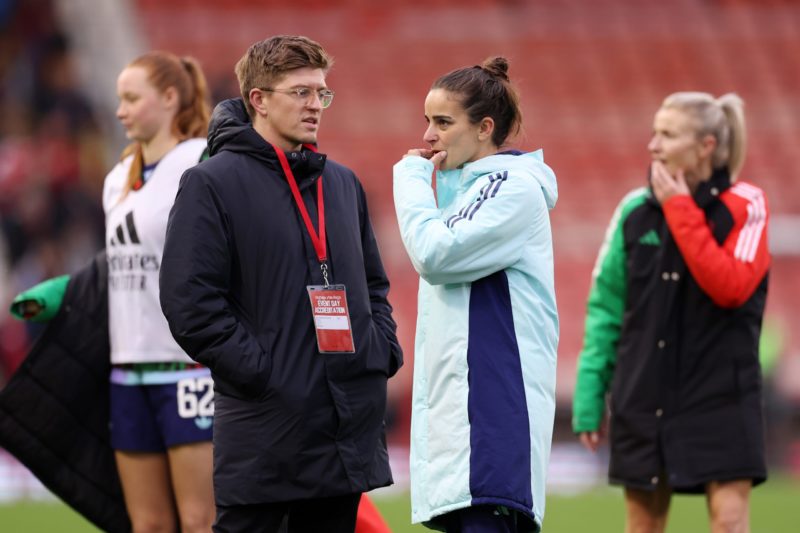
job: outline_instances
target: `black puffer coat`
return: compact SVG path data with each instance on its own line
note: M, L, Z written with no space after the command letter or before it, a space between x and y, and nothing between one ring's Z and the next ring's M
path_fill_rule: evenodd
M110 354L108 331L108 297L107 266L105 253L100 253L94 261L71 277L59 312L48 324L23 363L0 394L0 444L30 469L52 492L102 530L112 533L125 533L131 529L117 472L109 431L109 388Z
M764 275L749 298L736 308L721 308L698 285L667 226L661 207L651 197L627 216L622 227L627 257L627 304L619 343L617 366L611 386L611 452L610 479L631 487L650 488L663 473L674 492L703 493L706 483L713 480L752 479L756 485L766 479L760 369L758 359L758 344L768 285L768 275ZM730 211L730 182L726 172L719 172L699 187L694 199L703 211L714 240L722 246L733 231L741 231L740 217ZM642 236L654 228L664 244L656 247L643 241Z
M767 243L768 210L765 195L757 186L739 181L732 185L727 169L717 169L710 179L700 184L692 197L677 195L661 206L649 189L641 188L626 195L614 216L595 269L593 287L589 297L584 346L579 361L573 408L573 428L577 433L598 431L604 411L606 392L610 392L610 482L638 489L655 489L662 481L675 492L702 493L710 481L751 479L755 485L766 480L761 372L757 353L768 286L770 258Z
M215 108L209 135L210 159L185 172L170 216L160 276L161 304L177 342L191 356L211 369L215 383L214 456L215 497L219 505L237 505L333 496L366 491L392 483L385 443L384 424L387 380L403 363L387 296L389 287L370 223L364 191L352 171L308 149L286 154L316 228L316 182L322 174L331 283L345 284L356 350L355 354L319 354L306 285L323 283L318 259L274 151L252 127L240 99L224 101Z

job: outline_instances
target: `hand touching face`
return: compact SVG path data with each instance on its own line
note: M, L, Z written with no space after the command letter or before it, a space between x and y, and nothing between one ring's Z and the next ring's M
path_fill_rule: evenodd
M434 89L429 92L425 102L425 118L428 124L422 140L431 147L424 153L431 152L435 154L445 152L440 161L440 166L442 170L454 169L494 151L485 153L486 135L481 132L481 124L475 124L471 123L459 97L455 94L443 89Z
M685 178L683 169L678 168L674 177L669 172L664 164L659 161L654 161L651 166L651 183L654 194L661 205L670 198L676 195L691 195L690 190Z
M447 152L445 151L434 152L433 150L429 149L411 149L402 157L417 156L423 157L430 160L434 165L434 167L437 171L440 167L442 162L447 156Z

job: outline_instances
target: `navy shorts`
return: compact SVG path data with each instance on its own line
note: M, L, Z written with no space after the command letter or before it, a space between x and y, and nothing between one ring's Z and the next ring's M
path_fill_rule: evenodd
M141 373L120 371L115 368L112 372L110 396L110 428L112 448L120 451L143 452L163 452L172 447L195 442L211 441L213 420L213 383L209 370L205 368L158 373L160 379L141 379ZM165 379L172 382L164 383Z

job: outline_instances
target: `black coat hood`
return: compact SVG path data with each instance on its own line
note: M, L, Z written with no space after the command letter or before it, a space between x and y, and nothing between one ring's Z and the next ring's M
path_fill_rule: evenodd
M232 98L220 102L213 110L209 125L208 143L209 153L212 156L224 149L239 151L249 150L257 146L260 138L253 128L252 122L248 114L242 98ZM260 144L264 144L262 139Z

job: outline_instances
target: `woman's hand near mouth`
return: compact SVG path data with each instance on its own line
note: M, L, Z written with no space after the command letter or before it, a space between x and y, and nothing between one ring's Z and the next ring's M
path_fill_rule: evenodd
M690 190L686 182L683 170L679 168L674 178L670 175L665 165L659 161L653 161L651 168L651 182L654 194L659 203L662 204L674 195L691 195Z
M410 149L403 157L415 156L419 156L430 160L434 164L434 168L438 169L441 163L447 156L447 151L436 151L431 149L419 148L417 149Z

